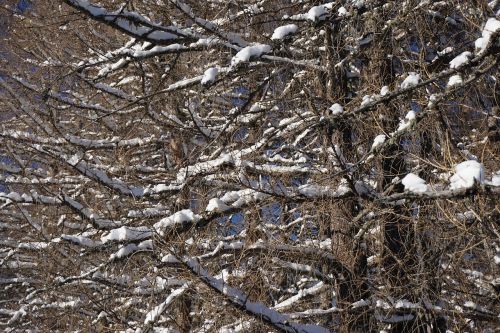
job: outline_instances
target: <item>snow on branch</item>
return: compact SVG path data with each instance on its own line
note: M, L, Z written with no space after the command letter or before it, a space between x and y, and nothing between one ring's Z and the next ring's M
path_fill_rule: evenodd
M69 6L33 6L8 18L1 53L0 100L0 265L7 268L0 281L7 297L0 308L1 325L13 330L48 329L74 330L75 322L84 327L143 331L265 331L299 332L439 330L454 327L488 331L496 321L491 305L497 284L493 274L500 260L496 207L500 191L500 172L496 155L499 113L493 93L498 73L499 20L493 17L498 0L483 6L459 0L454 8L444 1L388 2L367 1L319 2L258 0L251 3L178 0L122 3L119 8L115 1L64 0ZM53 311L65 312L67 320L55 322Z
M184 256L181 260L190 270L194 274L208 286L217 292L225 296L228 301L234 306L259 320L263 320L280 331L289 332L315 333L326 332L330 330L317 325L301 324L288 321L286 316L270 308L259 302L254 302L250 301L248 296L239 290L235 288L228 286L224 282L213 277L199 264L197 260Z
M192 34L186 31L173 26L164 26L153 22L141 15L135 12L128 11L123 8L113 12L109 12L104 8L93 4L86 0L64 0L67 4L84 13L93 19L103 22L128 34L135 38L152 42L159 44L168 45L184 41L191 41L195 40Z

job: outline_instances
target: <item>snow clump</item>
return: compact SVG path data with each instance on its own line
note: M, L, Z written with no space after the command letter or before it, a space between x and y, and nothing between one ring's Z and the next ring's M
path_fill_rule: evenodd
M462 77L459 75L454 75L450 77L448 83L447 82L447 87L449 87L463 83Z
M220 199L216 198L212 198L209 202L206 208L206 211L209 212L214 212L212 211L218 212L222 212L226 211L231 208L225 203L225 202Z
M450 61L449 66L453 69L458 68L469 62L470 57L472 57L472 53L468 51L465 51Z
M214 67L210 67L212 68L209 68L205 71L201 80L201 84L204 85L214 82L216 78L217 72L218 74L218 69Z
M311 21L314 22L322 20L327 13L325 7L326 6L321 5L319 6L315 6L310 9L306 15L306 18Z
M231 63L232 66L235 66L241 63L250 61L251 58L257 58L267 53L270 53L272 49L269 45L263 44L257 44L249 46L248 46L242 49L232 58Z
M415 86L420 82L420 75L414 72L410 72L408 75L401 84L401 88L405 89L408 88Z
M416 193L422 193L427 191L428 187L425 183L425 181L418 176L412 173L408 173L402 180L402 184L404 185L405 190Z
M383 86L380 91L380 95L383 96L387 95L390 91L388 86Z
M404 120L401 120L397 130L397 132L405 130L412 125L416 118L416 113L413 111L409 111L406 115Z
M297 25L293 24L288 24L290 25L281 26L275 29L271 38L273 40L280 40L284 38L297 32L298 28Z
M335 115L343 113L344 111L343 107L340 104L336 103L329 108L329 111L330 109L332 115Z
M307 13L299 14L291 16L292 17L285 16L285 18L289 18L293 20L308 20L314 23L321 21L325 19L328 12L327 10L331 10L333 6L333 2L325 4L311 7Z
M469 160L461 163L455 166L455 174L450 177L450 189L453 190L464 188L468 188L473 187L476 182L480 183L484 183L484 169L482 164L478 162L473 160Z
M500 21L495 18L489 18L484 27L482 33L482 37L478 38L475 42L476 53L481 53L485 50L489 43L492 35L493 34L500 30Z
M376 136L372 145L371 150L373 150L375 149L384 143L386 139L386 136L383 134L381 134Z

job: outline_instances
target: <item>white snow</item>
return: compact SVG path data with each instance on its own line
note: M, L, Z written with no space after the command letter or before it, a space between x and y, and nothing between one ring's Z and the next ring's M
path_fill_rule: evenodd
M447 82L447 87L449 87L463 83L463 81L461 75L457 74L450 77L448 83Z
M375 305L377 308L381 308L386 310L391 309L392 306L386 301L385 300L377 299Z
M372 145L371 150L373 150L375 149L384 143L386 139L386 136L383 134L379 134L381 135L377 135L374 139L374 141Z
M345 7L341 6L338 10L338 16L347 16L348 14L348 12Z
M387 95L389 92L389 87L387 86L383 86L380 91L380 95L383 96Z
M96 5L91 4L88 0L69 0L70 4L78 8L78 7L88 12L91 16L98 17L117 26L131 34L140 37L146 37L158 41L172 40L179 37L175 34L165 30L173 30L178 33L182 34L181 30L174 27L165 27L154 24L148 19L135 12L125 10L121 10L117 16L117 12L109 12L105 9Z
M413 303L406 299L401 299L396 302L395 307L397 309L403 309L401 308L408 309L414 309L422 307L417 303Z
M492 178L490 182L488 183L491 185L496 186L500 186L500 172L497 171L497 173L492 175Z
M70 158L66 156L62 155L61 157L65 159L69 164L72 159L76 164L72 165L86 176L92 178L97 181L126 195L130 195L136 197L141 197L144 193L144 189L137 187L129 186L121 180L116 178L110 178L105 171L101 170L102 169L93 168L90 164L83 160L75 161L75 155Z
M39 250L47 248L49 245L49 243L43 242L22 242L17 245L17 248L21 249L32 250Z
M364 95L362 99L361 106L362 107L374 101L374 100L373 96L369 95Z
M294 20L306 20L310 21L314 23L321 21L325 19L327 14L327 9L331 11L333 3L327 3L327 4L315 6L311 7L307 13L298 14L293 16L289 17L285 15L284 18L288 18Z
M156 322L159 318L160 316L167 308L176 298L184 293L188 288L188 284L184 284L183 286L171 292L167 298L161 303L146 314L146 319L145 317L144 325L148 325L148 324Z
M145 190L145 193L150 194L154 194L171 191L176 191L181 189L182 187L182 185L176 185L158 184L150 188Z
M350 1L356 8L360 9L366 5L365 0L352 0Z
M499 30L500 30L500 21L495 18L489 18L484 27L482 33L482 37L478 38L475 42L476 53L480 53L484 51L489 43L491 38L491 35Z
M472 56L472 53L468 51L465 51L451 60L449 64L450 68L454 68L452 69L458 68L469 62L469 60Z
M201 84L204 85L214 82L216 78L217 72L218 74L218 69L214 67L210 67L212 68L209 68L205 71L201 80Z
M137 58L143 58L150 57L161 54L166 53L178 52L179 50L186 49L184 45L176 43L166 46L155 46L150 49L145 49L147 50L141 49L125 49L120 52L120 54L128 55Z
M196 176L201 173L210 173L215 171L224 165L233 164L235 163L235 158L238 159L238 155L233 157L231 154L227 153L220 156L221 157L211 160L202 162L182 168L178 171L177 176L177 182L180 184L184 183L190 177Z
M107 13L103 8L90 4L88 0L71 0L70 2L79 6L83 8L88 11L91 15L96 16L101 16L106 14Z
M332 115L337 115L343 113L344 111L343 107L339 104L338 103L334 103L329 109L330 110Z
M488 19L483 30L483 36L486 34L490 34L490 35L500 30L500 21L493 17Z
M409 111L405 117L405 119L400 121L399 128L398 126L397 132L402 131L406 129L411 126L413 122L416 118L416 115L414 111Z
M481 37L477 39L474 44L475 45L476 53L479 53L483 51L487 47L489 40L489 38Z
M152 232L149 228L145 227L128 227L124 226L119 228L110 230L106 236L101 237L101 242L105 243L109 241L125 241L138 240L151 237L152 236Z
M231 207L238 208L244 205L249 205L249 204L258 202L268 197L268 195L264 193L249 188L244 190L226 192L220 199L224 203L230 205Z
M62 236L61 234L61 239L86 247L95 247L100 245L103 243L94 241L93 240L83 236L79 235L71 235L63 234Z
M6 195L10 200L15 201L17 202L22 201L21 195L19 193L15 192L11 192Z
M472 301L466 301L463 306L474 310L478 312L488 313L489 314L494 314L485 307L479 305Z
M231 208L223 201L217 198L211 198L206 208L206 211L209 212L215 211L216 212L223 212Z
M345 189L344 188L340 189L340 193L327 186L323 186L312 184L305 184L298 187L298 192L303 195L309 198L320 197L333 197L344 194Z
M84 206L70 197L64 194L64 202L69 205L74 209L79 211L81 215L82 215L89 220L96 224L100 227L106 227L106 228L118 226L119 222L118 223L114 221L102 218L99 215L89 208L84 207Z
M154 225L155 230L161 235L163 235L164 230L169 227L179 224L190 223L199 221L201 218L201 216L193 213L190 209L185 209L172 214L172 215L162 219Z
M418 74L414 72L410 72L406 78L405 78L401 84L401 88L405 89L408 88L415 86L419 83L420 79L420 74Z
M450 177L450 189L454 190L464 188L468 188L472 187L476 183L484 183L484 169L482 164L478 162L473 160L469 160L461 163L455 166L455 174Z
M10 320L7 323L7 325L11 325L18 321L20 319L27 315L27 311L26 311L28 307L27 305L23 306L18 310L12 312L12 316Z
M496 254L494 257L494 262L496 265L500 265L500 254Z
M311 287L306 289L303 289L299 290L297 294L275 305L275 306L272 308L277 310L289 307L298 301L305 297L310 295L314 295L322 290L325 286L324 282L320 281Z
M280 40L292 34L296 33L298 29L297 25L293 24L291 24L287 25L281 26L275 29L272 35L271 39L274 40Z
M171 214L169 210L165 207L150 207L140 210L130 210L127 215L127 217L135 218L146 217L164 216L169 215Z
M372 303L368 300L360 299L362 300L357 301L352 303L351 307L353 308L357 308L369 306Z
M315 6L311 8L310 9L306 15L307 19L313 22L320 21L318 20L323 20L325 15L327 14L325 7L326 6L320 5L319 6Z
M310 333L326 333L330 330L320 326L312 324L301 324L289 321L287 316L267 307L262 303L249 300L248 296L238 289L234 288L227 284L223 280L212 277L200 264L198 260L191 258L186 258L182 261L189 267L191 271L196 273L202 280L214 289L226 297L226 299L237 306L242 308L247 312L252 314L256 317L266 318L267 321L278 327L286 327L288 331Z
M402 184L403 184L406 191L408 191L416 193L422 193L427 191L428 189L427 184L426 186L425 181L416 175L412 173L408 173L402 180Z
M154 247L153 246L152 240L147 240L143 241L138 244L130 243L132 244L127 244L121 247L118 251L114 253L110 256L110 260L120 259L128 256L136 252L143 250L150 250Z
M257 44L249 46L248 46L242 49L232 58L231 63L232 66L235 66L241 63L250 61L251 58L257 58L263 55L263 54L270 53L272 49L271 50L271 46L264 44Z
M175 264L180 262L175 256L171 254L166 254L168 255L163 256L161 260L161 262L166 263Z
M453 52L454 48L452 47L447 47L441 51L439 51L437 52L438 56L443 56L449 53Z

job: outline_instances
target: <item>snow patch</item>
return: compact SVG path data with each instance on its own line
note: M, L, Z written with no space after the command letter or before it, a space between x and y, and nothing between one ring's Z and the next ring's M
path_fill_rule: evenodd
M497 171L497 173L492 175L492 178L490 182L489 180L489 184L495 186L500 186L500 172Z
M401 84L401 88L405 89L408 88L415 86L420 82L420 74L418 74L414 72L410 72L406 78L405 78Z
M473 187L475 183L484 183L484 169L482 164L478 162L473 160L469 160L458 164L455 168L456 173L450 177L450 189L454 190L464 188L468 188Z
M482 33L483 33L483 37L485 34L489 34L490 35L500 30L500 21L495 18L489 18L485 25L485 26Z
M343 113L344 111L343 107L339 104L338 103L334 103L329 109L330 110L332 115L337 115Z
M380 91L380 95L383 96L387 95L389 92L389 87L387 86L383 86Z
M339 8L337 12L338 12L338 16L342 17L343 16L347 16L348 14L348 12L345 7L344 8L343 6Z
M201 80L201 84L204 85L214 82L218 73L218 69L214 67L210 67L212 68L209 68L205 71Z
M101 237L102 244L110 241L130 241L143 239L148 238L152 236L152 230L146 227L128 227L124 226L119 228L111 230L106 236Z
M254 44L256 45L248 46L242 49L232 58L231 63L232 66L235 66L241 63L250 61L251 58L258 58L262 56L263 54L270 53L272 49L271 46L264 44Z
M342 184L337 190L333 190L333 189L327 186L323 186L311 184L305 184L298 187L298 192L303 195L309 198L322 197L335 197L344 195L350 191L350 189Z
M144 241L143 241L138 244L130 243L132 244L127 244L121 247L118 251L114 253L110 256L110 260L114 260L123 258L128 256L139 251L150 250L154 247L153 246L152 240L146 240Z
M290 19L295 20L306 20L310 21L314 23L321 21L322 21L326 18L327 12L328 14L327 9L331 9L333 4L334 3L327 3L329 4L320 5L311 7L307 13L303 14L299 14L291 16Z
M414 111L409 111L405 117L405 119L400 121L400 123L398 127L397 132L403 131L404 130L411 126L414 121L415 121L416 117L416 115Z
M395 307L397 309L414 309L422 307L417 303L413 303L406 299L401 299L396 302Z
M449 53L453 52L454 48L452 47L447 47L441 51L439 51L437 52L438 56L443 56Z
M482 37L478 38L475 42L476 53L483 53L490 42L491 36L499 30L500 30L500 21L495 18L489 18L484 27L482 33Z
M284 38L297 32L298 28L297 25L293 24L288 24L290 25L281 26L275 29L271 38L273 40L280 40Z
M374 101L374 100L373 96L369 95L364 95L362 99L361 106L362 107Z
M361 300L354 302L351 306L353 309L363 307L369 306L372 303L368 300L361 299Z
M449 64L450 68L454 68L452 69L458 68L464 65L465 64L467 64L472 56L472 53L468 51L465 51L451 60Z
M163 231L167 228L175 225L187 223L197 222L201 219L201 215L195 214L189 209L185 209L172 214L172 215L162 219L154 225L155 230L161 235L163 235Z
M220 199L216 198L211 198L206 208L207 213L208 212L213 212L213 211L217 212L222 212L226 211L231 208L225 203L225 202Z
M61 239L68 241L72 243L77 244L84 247L90 247L90 248L98 246L102 244L101 242L97 242L90 239L86 237L79 235L71 235L63 234L62 236L61 234Z
M450 77L448 83L447 82L447 87L453 87L451 86L462 84L463 82L461 75L457 74Z
M372 145L371 150L373 150L375 149L384 143L386 139L386 136L383 134L381 134L376 136Z
M323 16L327 14L326 10L324 6L320 5L321 6L315 6L311 8L310 9L307 14L307 19L314 22L324 19Z
M174 300L185 292L188 288L188 284L184 284L183 286L171 292L167 298L161 303L155 307L150 311L146 314L146 319L145 317L144 325L148 325L157 321L161 315Z
M428 187L425 183L425 181L416 175L412 173L408 173L402 180L402 184L403 184L406 191L408 191L416 193L422 193L427 191Z

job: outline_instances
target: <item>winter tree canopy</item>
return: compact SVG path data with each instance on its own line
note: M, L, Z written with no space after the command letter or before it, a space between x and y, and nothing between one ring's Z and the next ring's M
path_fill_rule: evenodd
M0 326L6 332L42 331L121 332L493 332L499 324L500 256L500 91L498 72L500 48L500 0L338 0L334 1L282 0L157 0L84 0L28 1L2 1L0 9Z

